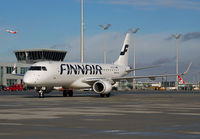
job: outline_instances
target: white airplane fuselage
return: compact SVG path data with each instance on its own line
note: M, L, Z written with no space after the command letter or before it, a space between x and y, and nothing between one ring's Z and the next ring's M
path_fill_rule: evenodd
M72 63L60 62L47 61L43 62L34 63L26 73L24 77L24 81L28 86L41 87L56 87L61 86L64 88L91 88L91 85L83 81L92 78L94 81L96 77L99 81L100 78L109 80L109 78L116 77L121 77L126 75L129 73L125 71L131 68L128 67L111 64L107 64L87 63Z

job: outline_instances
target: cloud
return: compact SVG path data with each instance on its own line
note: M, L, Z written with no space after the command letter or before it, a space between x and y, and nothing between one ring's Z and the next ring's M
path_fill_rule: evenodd
M170 34L160 33L156 34L138 35L136 35L134 40L136 40L134 44L136 48L136 63L151 64L158 64L174 62L175 61L174 57L176 56L176 44L175 40L171 39L171 41L167 40L168 36L172 36ZM86 61L91 62L103 62L103 53L104 41L104 37L103 33L85 37L85 45L84 52ZM124 39L125 35L126 34L114 32L108 32L106 36L106 44L107 60L110 64L111 63L118 58ZM76 59L80 59L80 37L75 37L73 38L67 38L66 43L66 45L55 45L60 48L64 48L65 47L68 52L67 56L67 60L73 61ZM180 56L182 60L192 59L199 55L198 53L200 49L198 41L188 41L180 44L180 49L181 53ZM133 51L132 44L133 42L131 37L131 43L129 57L129 63L131 64L132 63ZM189 35L194 37L188 37L187 38L188 34L194 34L196 33L188 33L184 35L183 34L183 38L188 40L194 38L199 38L194 35ZM186 55L190 55L190 57L185 57ZM189 45L191 49L188 48Z
M142 35L138 34L134 36L134 40L135 40L134 44L136 48L136 68L148 66L153 65L164 64L163 67L150 69L147 70L137 71L137 75L161 74L165 72L170 73L175 73L176 53L176 40L165 40L172 34L164 33L158 33L156 34L150 34ZM184 72L187 67L187 65L191 60L195 67L199 67L195 69L192 66L190 71L195 72L199 71L200 66L199 57L199 53L200 49L199 45L199 41L190 41L186 41L179 44L179 63L179 71ZM85 43L84 54L85 62L103 63L104 33L100 33L98 34L85 37ZM112 63L118 58L124 40L125 34L117 32L107 32L106 37L106 45L107 59L107 63ZM80 36L76 37L66 37L66 45L55 45L63 48L68 51L66 57L66 61L80 62ZM133 40L131 35L131 42L129 56L129 65L132 66L133 60L133 46L132 48ZM189 76L185 79L192 79ZM184 35L191 34L187 33Z
M184 42L192 40L200 40L200 32L189 32L191 33L181 34L181 38L180 38L182 42ZM172 36L171 34L171 36L166 38L165 40L170 41L174 39Z
M85 62L98 62L103 63L103 58L104 40L104 35L105 34L101 33L99 34L98 34L90 36L86 36L84 42L84 54ZM118 56L120 52L123 42L125 35L120 33L112 32L107 32L106 37L106 43L107 61L110 63L112 63ZM61 48L67 50L66 60L69 61L77 62L80 61L80 37L72 37L68 36L67 38L66 36L66 43L62 45L58 44L52 46L52 47Z
M134 7L141 8L148 8L146 9L159 7L162 8L174 8L181 9L196 10L200 10L200 3L199 1L191 0L104 0L103 3L108 4L126 5L130 5Z
M170 63L172 60L168 58L161 58L157 60L152 63L153 65L157 65L162 64Z
M182 41L187 41L191 40L196 39L200 40L200 32L191 32L193 33L188 33L183 35L182 37Z

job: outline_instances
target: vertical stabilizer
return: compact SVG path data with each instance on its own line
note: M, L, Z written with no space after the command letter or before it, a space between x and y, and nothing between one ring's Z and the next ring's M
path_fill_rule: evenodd
M131 34L127 33L125 38L123 46L121 50L119 58L113 63L117 65L128 66L128 59L129 53L130 39L130 35Z
M179 84L185 84L185 81L180 77L182 76L178 75L179 80Z
M17 68L15 63L13 69L12 74L17 74Z

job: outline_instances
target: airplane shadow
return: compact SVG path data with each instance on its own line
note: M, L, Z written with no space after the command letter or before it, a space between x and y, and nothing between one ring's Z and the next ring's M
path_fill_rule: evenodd
M51 94L52 93L46 94L45 93L44 98L82 98L80 97L84 98L88 97L97 98L110 98L108 97L100 97L100 95L99 94L91 93L79 93L81 92L77 93L75 92L73 96L72 97L66 96L68 97L63 97L62 93L58 94L60 93L54 94L53 93ZM35 94L31 95L33 94L25 95L24 98L38 98L40 97L36 94L38 93ZM111 94L110 97L114 96L114 94ZM43 99L42 97L41 99Z

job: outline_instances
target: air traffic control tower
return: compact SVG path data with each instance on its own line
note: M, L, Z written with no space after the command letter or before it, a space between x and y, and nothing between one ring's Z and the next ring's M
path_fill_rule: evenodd
M31 49L29 50L20 50L14 51L16 57L18 62L21 63L31 64L41 61L63 61L66 55L67 51L62 50L50 49Z

